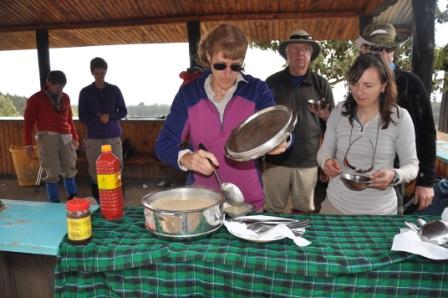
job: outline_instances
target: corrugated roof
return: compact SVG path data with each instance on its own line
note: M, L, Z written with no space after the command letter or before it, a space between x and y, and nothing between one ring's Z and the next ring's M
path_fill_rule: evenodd
M394 24L397 30L405 34L410 35L412 31L413 21L412 4L410 0L397 0L399 1L394 1L395 3L387 8L387 9L383 11L377 16L374 19L375 22L386 22Z

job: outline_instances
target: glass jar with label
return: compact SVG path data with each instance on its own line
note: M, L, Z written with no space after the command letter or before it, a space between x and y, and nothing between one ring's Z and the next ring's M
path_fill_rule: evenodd
M71 243L80 245L88 243L92 237L92 229L90 208L90 201L86 198L75 198L66 202L67 216L67 233L68 239Z

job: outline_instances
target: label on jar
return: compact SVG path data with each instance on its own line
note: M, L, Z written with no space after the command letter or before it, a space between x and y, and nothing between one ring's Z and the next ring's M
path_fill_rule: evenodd
M67 222L68 236L69 239L75 241L85 240L91 237L92 233L91 217L89 214L89 216L81 218L67 218Z
M121 186L121 174L119 171L118 173L110 174L97 174L98 189L102 190L110 190L115 189Z

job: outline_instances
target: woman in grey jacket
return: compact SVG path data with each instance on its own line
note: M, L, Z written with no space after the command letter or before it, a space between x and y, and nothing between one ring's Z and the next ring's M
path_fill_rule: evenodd
M327 194L327 198L322 205L321 213L328 214L397 214L397 197L392 185L410 181L416 177L418 172L418 161L416 153L414 127L409 114L406 110L399 107L396 103L397 94L396 87L391 71L382 58L379 53L368 53L358 57L348 73L349 93L346 101L338 105L332 112L327 122L327 128L323 143L318 153L318 163L330 178ZM372 182L366 190L358 191L347 188L343 183L339 175L344 172L366 175L372 177ZM394 168L394 160L397 153L400 161L400 168Z

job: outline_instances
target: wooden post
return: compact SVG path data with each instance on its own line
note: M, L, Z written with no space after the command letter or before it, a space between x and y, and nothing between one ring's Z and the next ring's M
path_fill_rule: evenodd
M197 58L198 45L199 45L201 35L200 30L200 22L198 21L188 21L187 23L188 39L189 45L190 67L191 68L197 65L198 65Z
M439 116L438 131L445 132L443 133L448 133L448 92L443 90L442 97L439 113L440 112ZM448 86L448 82L447 75L445 75L444 86Z
M359 35L361 35L366 26L372 23L373 20L373 16L367 15L368 16L363 16L359 17Z
M435 41L434 42L435 18L435 14L436 0L428 0L424 1L418 0L412 0L412 6L414 18L415 29L414 34L412 56L412 67L413 71L422 81L429 94L431 93L432 85L433 65Z
M46 79L49 72L51 68L50 69L49 46L49 37L47 29L40 29L36 31L36 39L37 47L38 61L39 69L40 83L41 87L44 87L46 83Z
M438 127L438 131L445 132L443 133L448 133L448 90L447 92L448 86L448 46L445 46L442 51L443 59L444 79L442 95L442 101L441 101Z

